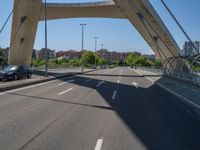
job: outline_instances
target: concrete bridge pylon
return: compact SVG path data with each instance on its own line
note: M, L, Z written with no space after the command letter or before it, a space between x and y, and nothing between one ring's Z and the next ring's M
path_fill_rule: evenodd
M179 55L180 50L176 42L165 25L161 19L158 14L148 0L114 0L112 1L99 2L79 3L47 3L47 19L50 20L54 19L75 18L107 18L128 19L138 31L144 39L149 45L155 53L163 62L167 59L171 57L175 57ZM38 22L44 20L44 5L41 0L15 0L14 5L14 10L12 26L11 40L10 45L9 64L23 64L30 65L32 56L32 52L34 44L36 32L37 30Z

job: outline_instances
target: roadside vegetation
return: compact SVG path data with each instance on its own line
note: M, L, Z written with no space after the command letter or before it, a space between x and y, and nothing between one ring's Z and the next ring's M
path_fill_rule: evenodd
M98 57L95 53L91 51L88 51L84 53L82 58L68 58L56 59L48 60L48 68L59 68L74 67L78 67L82 66L82 64L86 67L94 67L95 63L95 57L96 59L96 63L98 66L103 65L104 65L108 62L105 59ZM36 68L40 68L44 67L45 63L45 60L33 60L31 66L35 67Z
M162 66L162 64L160 60L156 59L149 59L144 56L137 55L133 53L134 54L129 54L126 60L126 64L132 67L142 66L151 67L161 68Z
M6 58L0 50L0 68L8 64L6 63L8 62Z
M48 68L59 68L76 67L80 67L83 63L84 67L86 67L90 68L95 66L95 57L96 59L96 65L102 67L106 66L112 68L112 67L123 66L128 66L132 67L143 66L157 68L161 68L162 66L162 62L158 59L151 59L141 55L140 53L130 53L126 59L127 60L123 60L113 61L107 60L98 56L92 51L88 51L84 53L82 58L72 58L54 59L48 60ZM37 59L32 61L31 66L34 68L40 69L44 68L45 62L46 61L42 59L42 60ZM4 58L0 50L0 68L7 65L7 59ZM196 65L196 64L192 67L194 71L200 71L200 65Z
M48 60L48 68L56 68L75 67L80 67L83 63L84 67L86 67L90 68L95 66L95 58L96 60L96 65L101 67L106 66L110 67L110 68L118 66L129 66L133 67L136 66L140 66L155 67L160 68L162 65L161 61L156 59L149 59L141 55L139 55L135 53L130 53L127 58L126 60L110 61L105 59L98 56L93 52L92 51L88 51L83 54L82 58L68 58L58 59ZM45 64L45 61L43 60L33 60L31 65L36 68L43 68Z

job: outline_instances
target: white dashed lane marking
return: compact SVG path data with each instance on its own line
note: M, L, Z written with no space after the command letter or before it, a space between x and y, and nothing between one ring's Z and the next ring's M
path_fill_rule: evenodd
M75 81L73 80L69 80L58 84L60 86L67 83L71 83Z
M102 136L99 140L98 138L95 148L95 150L101 150L101 149L103 142L103 138Z
M133 85L137 88L138 87L138 83L134 82L132 82L132 86Z
M61 95L62 95L74 89L72 88L69 89L58 94Z
M116 97L117 92L116 89L113 93L112 99L113 101Z

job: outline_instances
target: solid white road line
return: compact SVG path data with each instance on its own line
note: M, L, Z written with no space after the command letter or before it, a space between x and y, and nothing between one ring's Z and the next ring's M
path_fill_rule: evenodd
M58 94L60 95L64 94L74 89L72 88L69 89Z
M96 86L96 87L100 87L101 85L105 83L105 81L100 81Z
M116 89L113 93L112 99L113 101L116 97L117 92Z
M24 90L36 87L44 85L55 82L59 81L57 80L51 80L53 81L48 81L46 82L33 85L20 88L14 89L15 90L10 90L3 93L2 95L11 93ZM62 79L73 78L71 77L63 77L65 78L60 78Z
M103 137L99 139L98 138L95 148L95 150L101 150L101 149L103 142Z
M88 82L89 82L93 79L89 79L87 80L85 81Z
M132 86L133 85L137 88L138 87L138 83L134 82L132 82Z
M153 83L154 84L155 84L161 88L162 88L168 92L179 98L179 100L181 100L183 102L195 107L198 109L200 109L200 106L197 104L193 102L189 99L183 96L178 93L177 93L174 91L161 84L157 82L156 82L150 78L148 77L144 77ZM139 71L135 71L139 74L142 75Z
M120 80L117 80L117 83L120 83Z
M55 82L57 81L54 80L50 81L38 84L34 85L28 86L25 87L12 90L6 91L5 94L11 93L23 90L32 88L37 87L43 85L49 84L50 83Z
M63 82L57 85L59 85L60 86L67 83L71 83L75 81L73 80L69 80L64 82Z
M170 93L180 98L178 99L192 106L194 106L198 109L200 109L200 106L197 104L193 102L189 99L183 96L178 93L177 93L174 91L159 83L156 83L158 86L164 89Z

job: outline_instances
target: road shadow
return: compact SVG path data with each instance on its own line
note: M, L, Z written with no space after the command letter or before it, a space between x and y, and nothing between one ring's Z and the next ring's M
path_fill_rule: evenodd
M117 115L121 118L126 126L128 126L133 135L136 135L141 142L145 145L147 149L154 150L200 150L200 119L196 115L188 113L185 109L191 109L190 107L177 100L177 98L157 87L155 84L148 87L144 87L140 86L136 87L129 84L115 83L116 82L107 81L99 87L95 86L103 80L95 79L96 76L121 76L125 77L130 78L136 77L141 78L141 76L123 75L118 75L86 74L86 76L82 75L77 75L73 77L74 81L73 84L93 89L97 91L111 107L99 106L90 104L78 103L71 102L67 100L52 99L48 98L32 96L21 94L19 95L22 96L36 98L41 100L45 100L57 102L77 105L85 107L93 107L99 109L106 109L111 111L115 111ZM119 94L117 95L115 100L112 100L112 95L115 90L119 90ZM65 79L58 79L62 81L68 81ZM9 93L12 94L18 95L20 94L14 93ZM85 77L87 76L91 76L93 78ZM91 79L93 79L89 82L85 82ZM95 102L95 96L94 99Z

